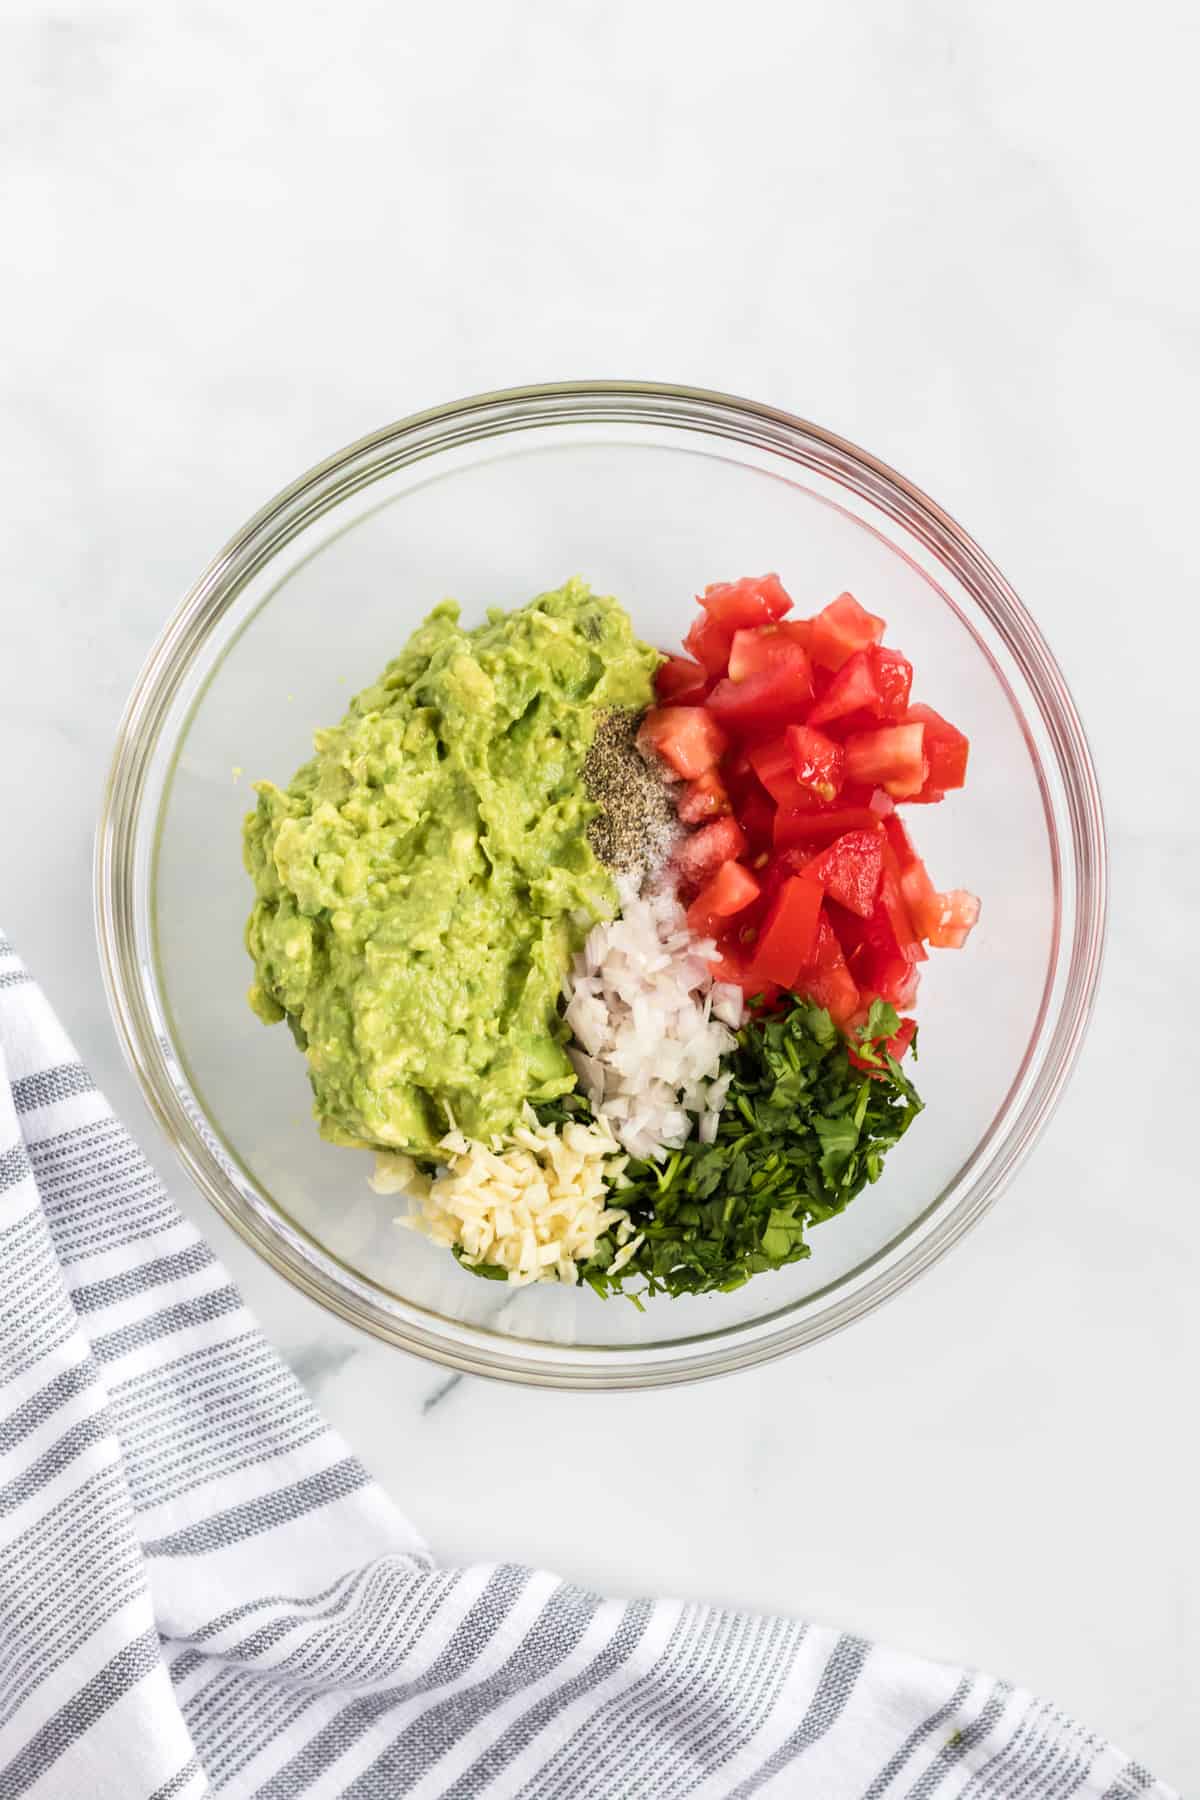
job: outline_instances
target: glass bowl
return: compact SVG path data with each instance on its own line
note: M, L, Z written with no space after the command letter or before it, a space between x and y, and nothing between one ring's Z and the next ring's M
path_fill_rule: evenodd
M1028 1150L1062 1090L1085 1030L1102 955L1106 868L1101 806L1086 740L1064 680L1029 614L986 555L933 501L863 451L780 410L719 394L650 384L583 383L514 390L462 401L391 425L320 464L268 504L220 553L172 617L139 676L121 727L97 838L96 897L102 966L119 1035L151 1106L199 1188L277 1271L326 1306L381 1338L459 1370L556 1387L609 1388L672 1384L763 1362L840 1329L907 1285L980 1218ZM285 782L309 753L313 728L338 721L351 694L374 677L433 603L452 594L473 624L489 604L509 608L577 573L624 602L644 638L677 645L703 583L776 568L806 615L849 587L915 661L919 693L950 713L974 741L969 788L913 818L935 881L983 895L983 919L966 952L931 957L922 985L919 1081L928 1109L889 1160L884 1176L841 1216L812 1231L810 1260L755 1279L737 1293L633 1304L549 1285L514 1290L464 1273L449 1255L393 1224L395 1205L367 1188L370 1154L331 1147L316 1136L304 1066L285 1029L264 1030L244 1001L251 971L241 940L251 892L240 862L240 825L259 775Z

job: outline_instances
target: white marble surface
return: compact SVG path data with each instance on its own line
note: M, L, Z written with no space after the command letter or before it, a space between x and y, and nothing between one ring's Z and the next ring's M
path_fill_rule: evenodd
M0 170L7 188L0 282L0 915L176 1195L227 1257L271 1336L442 1555L532 1558L616 1590L664 1589L811 1614L933 1655L978 1662L1046 1692L1185 1788L1200 1785L1200 1592L1195 1541L1197 1310L1195 661L1198 655L1194 416L1200 383L1195 8L1165 0L1112 16L1025 0L650 6L607 0L428 8L95 0L9 1L0 28ZM362 431L408 410L492 386L589 374L674 379L736 390L798 410L869 446L926 486L983 541L1032 606L1060 654L1092 731L1110 812L1114 919L1101 1009L1075 1082L1035 1158L982 1228L917 1288L855 1330L788 1363L701 1389L601 1401L462 1382L357 1336L284 1287L210 1216L158 1142L111 1035L93 953L89 839L117 713L143 654L182 591L230 530L289 477Z

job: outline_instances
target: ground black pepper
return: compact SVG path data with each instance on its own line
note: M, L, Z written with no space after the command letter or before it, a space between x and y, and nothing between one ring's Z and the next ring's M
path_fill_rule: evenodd
M668 786L661 773L643 757L635 742L642 715L635 710L611 709L599 714L594 738L583 767L583 780L588 796L602 808L588 827L589 841L597 857L613 870L628 871L653 869L664 861L680 831Z

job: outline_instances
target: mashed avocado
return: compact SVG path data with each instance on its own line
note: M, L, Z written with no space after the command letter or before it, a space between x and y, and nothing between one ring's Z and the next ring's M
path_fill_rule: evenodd
M635 638L624 609L575 580L511 613L492 611L480 628L463 631L454 602L438 605L375 684L355 697L342 724L314 735L315 754L284 789L258 782L258 808L246 818L243 854L257 891L245 938L257 970L249 1002L268 1023L286 1018L308 1061L321 1133L337 1143L381 1145L429 1155L447 1128L447 1108L469 1137L484 1139L513 1125L526 1098L548 1099L575 1086L556 1012L560 982L585 930L615 909L614 885L585 836L594 809L580 776L599 708L648 706L657 654Z

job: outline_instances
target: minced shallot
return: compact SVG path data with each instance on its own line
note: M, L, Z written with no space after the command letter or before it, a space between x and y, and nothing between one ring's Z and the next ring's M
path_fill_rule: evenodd
M626 1151L634 1157L660 1159L683 1144L695 1129L701 1142L713 1142L729 1083L720 1073L722 1058L735 1048L735 1033L742 1023L743 1001L739 987L712 981L707 967L716 947L691 935L682 906L667 886L642 894L634 878L618 877L621 916L592 928L565 983L565 1018L576 1040L568 1051L596 1118L604 1120Z

